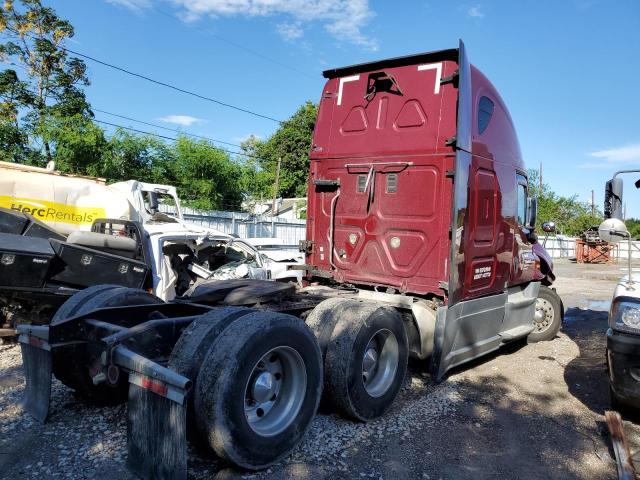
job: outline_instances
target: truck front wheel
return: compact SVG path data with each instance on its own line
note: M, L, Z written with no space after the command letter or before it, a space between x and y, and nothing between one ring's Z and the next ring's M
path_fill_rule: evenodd
M333 331L326 353L325 364L325 391L327 396L343 414L361 421L369 421L382 415L393 403L402 385L407 370L408 352L408 340L401 315L392 307L380 306L372 302L351 301L347 304L343 304L339 320Z
M552 340L557 334L560 329L564 313L562 301L555 291L545 286L541 285L536 303L533 322L534 326L534 330L528 337L528 342L531 343L542 341Z
M311 424L320 400L322 384L322 366L320 350L312 332L300 319L289 315L260 311L243 316L232 322L211 345L198 374L194 401L196 425L200 433L219 457L247 469L260 469L276 462L295 447Z

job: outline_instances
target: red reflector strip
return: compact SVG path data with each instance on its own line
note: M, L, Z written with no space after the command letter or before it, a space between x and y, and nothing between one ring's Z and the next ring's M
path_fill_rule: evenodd
M28 343L33 346L40 348L42 347L44 343L43 340L37 337L31 336L29 336L28 339Z
M159 395L166 397L168 392L168 387L161 382L156 380L151 379L146 377L142 377L140 386L145 389L149 390Z

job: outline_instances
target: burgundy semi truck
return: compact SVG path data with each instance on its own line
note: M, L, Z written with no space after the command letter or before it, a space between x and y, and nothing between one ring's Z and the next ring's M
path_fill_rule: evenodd
M300 245L306 256L306 287L255 280L204 282L168 304L145 291L108 285L91 287L73 296L59 309L49 326L19 326L27 382L25 409L42 422L48 417L52 375L90 400L128 401L128 466L142 478L187 478L186 437L200 437L218 456L242 468L259 469L278 461L300 441L315 415L322 394L341 413L362 422L377 418L389 408L401 388L410 355L429 363L432 375L439 382L451 368L519 339L546 340L555 337L562 319L562 303L550 286L554 279L551 259L535 238L536 200L530 197L526 172L512 121L501 97L485 76L468 62L462 41L459 48L379 61L326 71L310 158L307 240Z

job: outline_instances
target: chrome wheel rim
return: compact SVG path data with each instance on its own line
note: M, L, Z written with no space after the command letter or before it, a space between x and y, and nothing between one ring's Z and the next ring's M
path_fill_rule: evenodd
M380 397L386 393L392 385L395 378L399 363L399 349L397 339L393 332L387 329L382 329L373 334L365 348L362 360L362 378L365 390L371 397Z
M547 300L539 297L536 301L534 319L534 330L537 334L545 331L550 328L553 322L554 316L554 309L552 304Z
M256 363L245 385L244 404L245 417L250 428L256 433L262 436L273 436L282 432L291 425L301 408L304 400L307 383L307 378L305 364L299 353L291 347L281 346L270 350Z

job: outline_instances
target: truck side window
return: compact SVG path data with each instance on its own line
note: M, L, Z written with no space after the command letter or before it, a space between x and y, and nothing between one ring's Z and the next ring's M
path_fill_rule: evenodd
M494 102L484 95L480 99L478 109L478 116L477 121L478 133L481 134L485 131L490 121L493 114L494 108Z
M527 178L523 175L517 174L517 210L518 224L522 226L526 224L527 191L528 185Z

